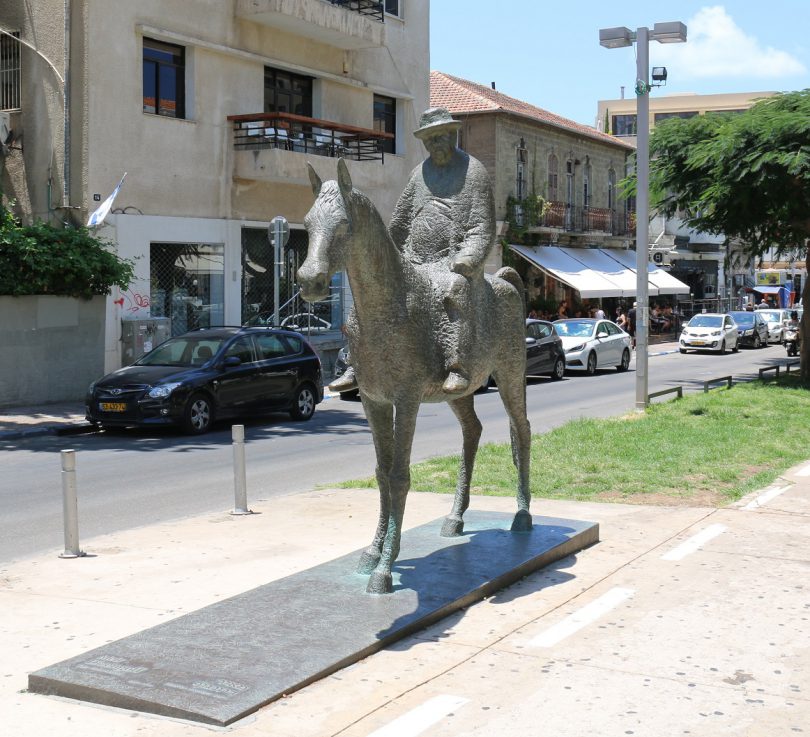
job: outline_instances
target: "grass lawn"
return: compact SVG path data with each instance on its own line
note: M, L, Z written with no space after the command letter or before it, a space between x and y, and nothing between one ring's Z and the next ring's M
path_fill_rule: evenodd
M742 383L730 389L715 389L706 394L689 394L682 399L653 404L647 411L609 419L575 419L561 427L532 438L531 487L533 497L580 500L698 506L723 506L769 484L784 470L810 457L810 392L799 385L797 376L787 376L779 381ZM471 490L472 494L513 496L517 479L508 444L488 444L479 448ZM412 466L411 490L454 493L459 456L434 458ZM348 481L340 486L349 488L377 487L375 478Z

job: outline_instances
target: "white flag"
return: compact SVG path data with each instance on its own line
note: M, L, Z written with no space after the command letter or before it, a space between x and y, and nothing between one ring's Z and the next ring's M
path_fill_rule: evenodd
M87 227L94 227L102 224L104 220L109 213L116 197L127 174L126 171L117 186L104 202L90 215L87 225Z

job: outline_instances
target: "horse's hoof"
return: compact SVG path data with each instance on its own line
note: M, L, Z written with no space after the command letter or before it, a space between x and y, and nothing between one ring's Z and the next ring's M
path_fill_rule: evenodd
M392 574L378 571L373 571L369 578L366 591L370 594L387 594L393 592L392 579Z
M519 510L514 517L511 527L511 531L516 532L528 532L532 530L532 518L530 513L526 510Z
M363 552L357 566L357 573L368 575L372 573L379 562L381 556L380 552L370 547Z
M440 534L443 537L454 537L462 535L464 527L463 519L459 517L448 517L444 519Z

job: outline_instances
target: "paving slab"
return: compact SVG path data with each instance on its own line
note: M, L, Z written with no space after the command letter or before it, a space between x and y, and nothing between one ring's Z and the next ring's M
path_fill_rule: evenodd
M546 566L597 542L600 528L596 523L552 517L536 517L531 533L510 533L511 514L472 511L465 516L465 535L451 539L438 536L443 518L404 532L400 557L394 572L394 594L374 597L365 593L366 577L353 573L360 551L271 582L247 592L30 674L28 690L222 726L233 723L268 703L348 665Z

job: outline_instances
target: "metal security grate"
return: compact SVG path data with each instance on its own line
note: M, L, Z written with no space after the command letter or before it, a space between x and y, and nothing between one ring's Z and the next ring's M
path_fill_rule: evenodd
M21 45L19 40L20 32L15 32L9 35L4 31L0 35L0 110L20 110L21 102L20 90L21 84Z
M150 247L151 317L170 317L172 336L203 327L220 326L224 324L224 249L223 245L207 244L152 243Z

